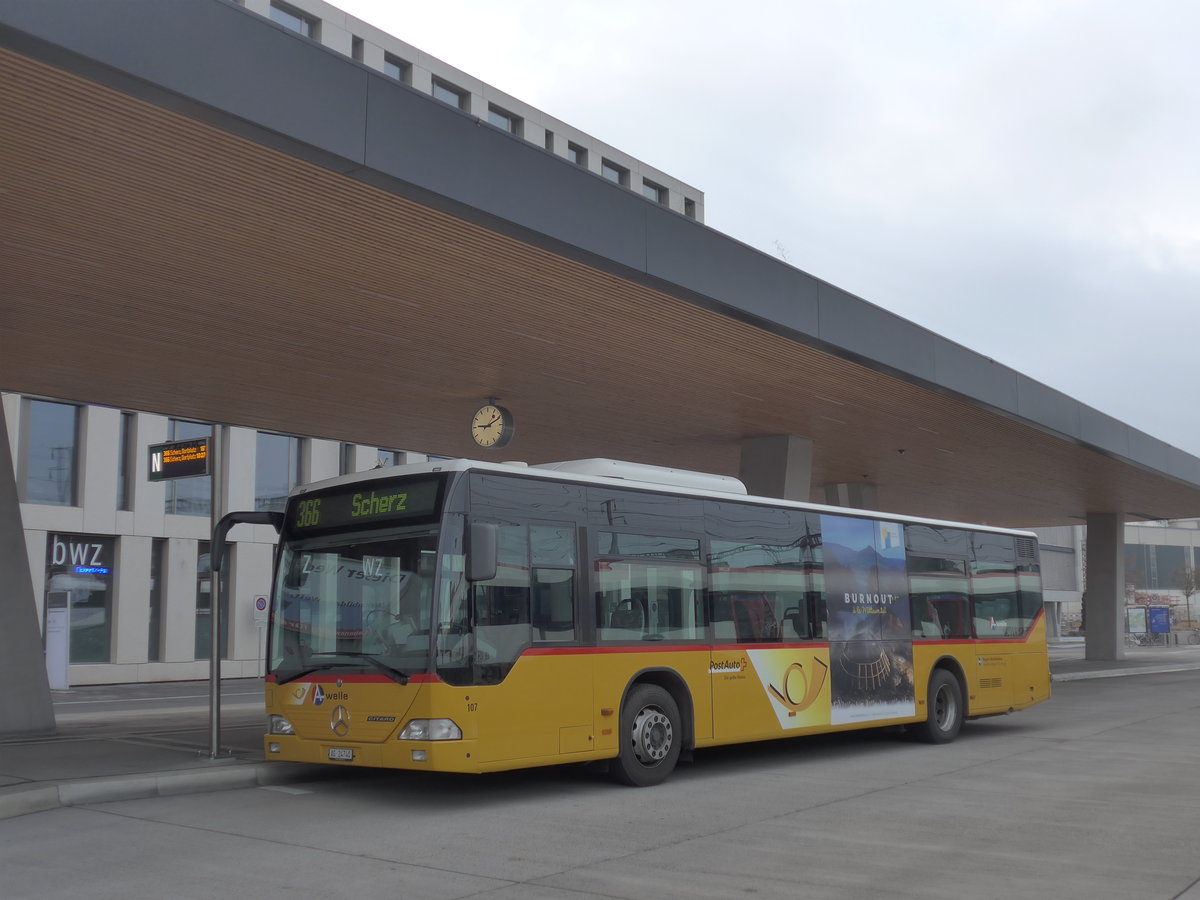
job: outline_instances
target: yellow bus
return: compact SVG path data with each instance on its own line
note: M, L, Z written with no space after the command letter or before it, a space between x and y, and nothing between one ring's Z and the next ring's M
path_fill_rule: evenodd
M754 497L734 478L605 460L582 460L537 466L447 460L367 471L296 489L283 516L267 644L267 759L442 772L477 773L606 759L616 780L638 786L657 784L695 750L720 745L882 726L904 726L929 743L951 742L966 719L1006 713L1048 699L1050 683L1036 537L1030 533Z

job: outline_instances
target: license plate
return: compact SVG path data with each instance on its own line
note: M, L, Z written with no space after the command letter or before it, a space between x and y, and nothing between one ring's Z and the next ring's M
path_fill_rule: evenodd
M353 749L347 748L329 748L328 753L329 760L338 761L351 761L355 758Z

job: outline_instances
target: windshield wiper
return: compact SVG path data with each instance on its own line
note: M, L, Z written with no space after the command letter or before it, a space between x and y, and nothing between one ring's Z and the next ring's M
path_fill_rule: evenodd
M383 662L373 655L362 651L322 651L309 654L313 657L323 656L338 657L347 657L365 660L381 672L402 685L407 685L409 678L408 674ZM324 669L336 667L336 662L318 666L318 668Z
M275 672L278 684L285 684L312 673L330 669L337 668L339 664L330 662L307 667L301 669L285 677L280 677L279 672Z

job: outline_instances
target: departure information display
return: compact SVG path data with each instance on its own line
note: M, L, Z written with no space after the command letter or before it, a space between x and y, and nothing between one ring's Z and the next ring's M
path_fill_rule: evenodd
M391 481L382 480L375 486L359 482L347 488L334 488L293 499L288 509L286 527L296 534L346 528L371 527L433 518L437 512L442 479L438 477L418 477Z
M149 454L148 477L150 481L160 481L183 477L201 476L210 474L209 465L210 456L208 438L200 438L195 440L179 441L150 445Z

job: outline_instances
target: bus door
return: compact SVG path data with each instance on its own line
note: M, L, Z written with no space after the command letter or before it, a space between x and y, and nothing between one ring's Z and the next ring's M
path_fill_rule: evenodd
M711 543L710 612L713 641L709 673L713 700L714 736L718 741L777 736L792 730L828 724L830 687L823 601L813 588L813 575L796 546L714 539Z
M1013 701L1013 685L1012 670L1013 655L1021 650L1021 646L1013 640L1021 637L1024 630L1017 605L1017 583L1015 569L1011 562L995 563L975 560L970 563L971 577L973 629L975 638L975 665L968 677L971 681L972 693L970 708L972 713L1009 709Z
M574 524L501 524L497 573L493 580L472 584L473 678L477 687L470 692L477 697L481 762L542 758L593 750L593 655L579 652L580 633L578 628Z

